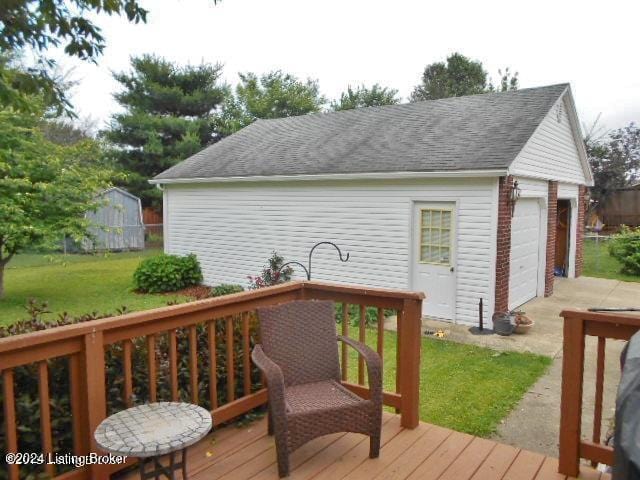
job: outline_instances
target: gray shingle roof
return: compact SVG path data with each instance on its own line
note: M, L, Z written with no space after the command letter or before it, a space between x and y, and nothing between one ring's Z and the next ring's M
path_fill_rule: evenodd
M382 107L371 107L332 113L321 113L271 120L259 120L219 142L214 144L155 177L155 180L288 175L407 172L507 169L553 105L566 89L568 83L502 93L494 93Z

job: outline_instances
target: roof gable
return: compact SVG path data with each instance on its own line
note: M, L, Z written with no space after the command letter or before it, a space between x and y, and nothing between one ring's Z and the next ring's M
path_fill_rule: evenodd
M568 87L566 92L557 100L513 162L509 169L509 174L580 184L592 184L592 176L587 157L570 89Z
M272 120L259 120L155 177L154 183L175 179L197 179L369 173L466 171L475 170L507 169L552 107L567 88L566 84L545 87L380 107L372 107L338 112L313 114Z

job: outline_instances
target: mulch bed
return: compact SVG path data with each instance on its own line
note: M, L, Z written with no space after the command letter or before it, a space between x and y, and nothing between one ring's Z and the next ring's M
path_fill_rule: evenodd
M203 285L199 285L185 288L177 291L171 292L165 292L164 295L182 295L190 297L196 300L204 299L210 297L211 292L211 288Z

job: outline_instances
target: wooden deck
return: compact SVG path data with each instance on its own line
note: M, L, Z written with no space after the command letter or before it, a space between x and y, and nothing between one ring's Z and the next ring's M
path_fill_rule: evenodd
M401 428L398 415L384 414L381 456L374 460L368 458L369 439L359 434L334 434L316 439L297 450L291 457L292 471L290 479L325 479L330 480L353 479L478 480L507 479L520 480L560 480L568 478L557 473L557 459L425 423L412 430ZM241 428L230 426L217 431L188 450L189 480L242 480L247 479L278 480L274 440L267 435L265 418ZM580 479L605 480L610 476L585 467L581 471ZM137 474L131 474L128 479L138 478Z

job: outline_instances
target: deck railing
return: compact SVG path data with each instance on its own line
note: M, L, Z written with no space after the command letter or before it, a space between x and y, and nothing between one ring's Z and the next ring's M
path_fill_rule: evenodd
M560 433L559 452L559 473L577 478L579 471L580 459L590 460L593 464L598 463L613 465L614 456L612 447L602 444L602 414L605 368L606 339L629 340L640 328L640 317L628 314L597 313L578 310L566 310L560 314L564 319L563 359ZM593 417L593 426L590 440L583 438L582 432L585 343L587 336L597 337L595 384L595 397Z
M400 412L402 426L413 429L418 425L421 307L423 294L316 282L299 281L252 291L66 326L0 339L0 367L3 387L4 439L7 452L19 452L20 427L16 409L22 388L14 375L15 368L36 365L38 382L41 449L44 454L53 453L54 447L49 379L54 359L64 358L68 362L70 407L68 413L73 435L73 453L77 455L99 452L93 437L94 430L107 415L107 396L120 395L122 406L132 404L134 383L140 379L133 374L132 355L142 336L146 347L146 397L139 401L176 400L187 395L193 403L201 403L198 381L205 376L210 380L209 401L215 425L226 422L267 402L266 390L260 386L252 389L248 348L257 340L250 337L249 321L256 321L255 308L301 299L328 299L340 304L345 319L349 317L349 305L357 305L358 317L363 320L369 307L376 307L377 320L374 324L377 351L384 356L384 327L385 309L395 310L397 315L397 358L383 358L383 363L396 366L396 389L384 392L383 401ZM42 471L57 479L104 479L124 466L91 465L62 472L47 464ZM343 381L347 387L362 395L367 395L363 361L359 358L356 380L348 382L349 354L344 349L341 356ZM120 346L115 351L121 356L122 376L115 385L110 385L105 367L105 350L115 345ZM221 365L216 365L221 347L225 355L226 395L220 396L217 388ZM180 386L179 357L187 355L189 387ZM161 375L166 371L169 398L160 398L157 386ZM234 358L235 327L242 333L241 359ZM162 353L163 368L159 369L157 339L165 335L167 351ZM176 337L179 330L187 338L188 351L178 352ZM365 339L367 332L366 321L358 321L358 338ZM10 479L19 479L20 473L18 465L8 465ZM208 339L206 349L197 340L205 330ZM342 334L349 334L349 321L342 321ZM206 371L198 371L204 355ZM236 373L241 374L243 385L238 386ZM244 393L236 397L237 390Z

